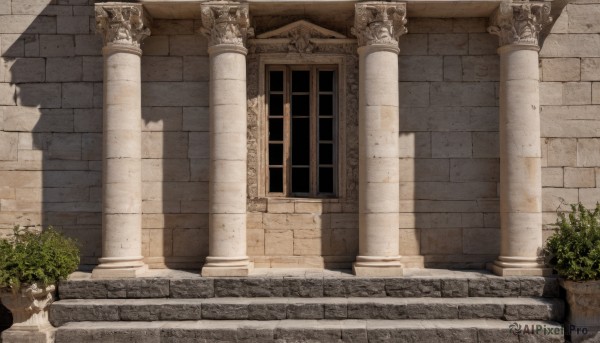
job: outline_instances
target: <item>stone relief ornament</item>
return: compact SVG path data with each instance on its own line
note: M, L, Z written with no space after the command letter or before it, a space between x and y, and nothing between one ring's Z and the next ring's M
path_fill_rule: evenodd
M104 41L104 45L113 44L119 44L130 45L139 48L142 41L151 34L149 29L150 19L146 14L142 5L136 4L114 5L116 4L97 4L95 8L96 24L96 29L103 34Z
M406 5L401 3L364 2L355 5L355 24L351 31L358 39L358 45L361 46L376 44L384 44L397 46L399 37L407 32L406 26Z
M224 44L236 45L244 47L246 42L246 38L254 36L254 31L249 25L249 14L248 5L232 2L208 2L201 5L201 15L202 25L200 32L209 38L209 46Z
M550 4L542 2L503 2L492 16L490 20L491 25L487 28L489 33L499 36L500 46L511 44L532 45L539 46L539 35L544 26L552 21L550 14Z
M325 39L346 39L347 37L339 33L324 28L304 20L299 20L297 21L274 30L261 34L256 37L259 39L287 39L288 43L287 48L289 52L310 53L317 49L317 45L316 40Z

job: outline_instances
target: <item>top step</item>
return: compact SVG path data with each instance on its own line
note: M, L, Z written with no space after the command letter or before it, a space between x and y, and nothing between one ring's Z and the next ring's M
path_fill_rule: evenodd
M134 279L91 279L88 274L80 274L60 283L58 289L59 299L153 298L202 298L227 297L417 297L559 297L558 279L553 277L497 277L485 271L471 271L459 272L441 271L437 274L431 270L424 270L428 272L415 272L404 277L384 278L360 278L344 272L290 274L260 274L243 278L235 277L209 278L201 277L194 273L181 272L154 274Z

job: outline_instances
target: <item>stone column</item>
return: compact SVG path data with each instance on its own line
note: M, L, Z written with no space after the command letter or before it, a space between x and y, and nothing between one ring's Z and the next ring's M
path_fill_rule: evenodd
M201 272L202 276L247 276L253 267L246 253L247 148L247 125L246 58L247 50L245 46L246 36L253 31L249 26L248 5L234 2L205 2L201 5L202 21L202 33L209 37L210 77L210 170L209 193L209 255Z
M142 257L141 228L142 186L141 177L141 41L149 35L148 19L141 4L114 3L96 4L96 12L97 30L104 36L104 93L103 132L103 207L102 256L99 260L100 264L93 270L92 276L97 278L114 277L136 277L147 268Z
M399 137L398 38L406 32L406 5L402 3L376 2L363 2L355 5L355 25L352 32L358 38L359 70L359 253L353 266L354 273L358 276L397 276L402 274L399 252Z
M542 246L542 204L539 87L539 46L538 37L543 25L549 22L550 6L545 2L524 2L514 3L504 2L492 17L489 32L499 36L500 44L498 51L500 58L500 116L499 125L500 147L500 206L501 228L501 248L500 255L493 265L494 273L505 276L514 275L546 275L552 271L545 267L539 253Z

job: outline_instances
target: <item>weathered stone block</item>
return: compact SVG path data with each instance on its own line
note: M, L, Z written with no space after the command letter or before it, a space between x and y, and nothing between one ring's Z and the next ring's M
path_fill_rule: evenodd
M58 82L81 81L83 73L82 70L82 57L56 57L54 58L47 58L46 67L46 81L51 82Z
M552 188L546 187L542 189L542 210L555 212L560 207L567 204L577 203L579 199L577 189L557 188Z
M209 278L199 278L197 279L171 279L169 283L170 295L171 298L210 298L214 297L215 293L214 286L214 280Z
M62 108L93 108L93 85L90 83L78 82L80 83L62 83Z
M321 297L323 296L324 282L323 278L287 278L287 277L282 280L283 294L286 297L309 297L307 298Z
M75 35L75 54L79 56L101 56L103 43L101 35Z
M57 16L57 34L88 34L90 30L90 17L86 15L87 16Z
M566 167L564 170L564 187L576 188L595 187L595 172L594 168L570 168Z
M540 105L563 105L563 84L560 82L540 82Z
M497 98L496 100L495 82L433 82L431 85L431 92L430 97L431 105L440 106L496 106Z
M440 56L405 56L400 58L399 59L399 81L443 81L443 58Z
M579 81L581 78L580 73L581 67L580 58L545 58L541 60L541 80L546 81Z
M83 57L82 64L83 72L82 76L82 80L84 81L103 82L103 57ZM91 86L93 87L93 83Z
M499 139L498 132L472 132L473 150L473 158L499 158Z
M395 320L408 318L409 313L408 306L405 304L397 301L387 304L362 302L364 301L354 302L351 298L348 303L348 319L380 319Z
M164 57L152 56L146 56L142 58L141 67L142 74L141 72L142 81L183 81L183 59L179 56Z
M600 143L600 139L593 138L591 139L579 139L577 142L577 166L588 167L593 167L600 166L600 151L598 147Z
M428 45L428 34L414 34L411 27L411 31L409 34L402 36L399 41L400 51L400 56L415 55L421 55L419 56L427 55Z
M463 81L499 81L500 75L500 63L498 55L489 55L485 56L462 56L462 67L463 71L462 78Z
M475 228L463 228L463 253L468 254L498 254L500 251L500 230L495 228L487 228L483 229Z
M282 256L289 255L293 250L293 230L274 230L270 229L265 231L265 255L278 255Z
M183 56L183 79L186 81L209 81L209 58L204 56Z
M563 84L563 105L582 105L591 104L591 82L568 82Z
M45 108L61 108L61 83L32 83L30 84L20 84L17 90L17 104L23 106ZM5 121L6 119L6 110L5 112ZM5 124L5 130L6 128L6 122Z
M425 82L399 82L399 101L400 107L425 107L429 105L429 83ZM401 109L400 111L405 111Z
M432 157L437 158L460 157L472 157L472 138L470 132L432 132Z
M593 82L592 85L592 104L600 104L600 82Z
M0 23L0 34L9 33L20 34L25 32L31 34L51 34L56 32L56 17L32 15L14 15L12 16L4 16L2 21Z
M473 279L469 279L469 297L515 297L520 295L520 283L518 279L513 280L508 278L494 277L485 277L487 278Z
M463 319L477 319L481 318L490 319L501 319L504 314L504 306L500 304L471 304L467 305L459 305L458 310L458 318Z
M286 319L287 314L286 312L287 304L283 302L281 303L269 303L265 304L259 303L252 303L248 305L248 320L281 320Z
M500 176L499 173L499 159L450 159L450 181L457 182L480 181L499 181Z
M294 302L292 299L287 306L287 319L324 319L324 311L322 303L306 303Z
M548 140L548 166L577 166L577 150L578 152L577 146L578 144L576 139L564 138L555 138Z
M459 56L444 56L444 60L443 65L444 70L443 81L462 81L463 69L462 62L462 58Z
M455 34L429 34L429 55L467 55L468 51L469 43L468 45L469 38L469 34L463 34L459 33Z
M600 24L592 18L597 18L600 14L600 6L593 4L575 4L568 7L568 33L600 33Z
M563 187L564 183L563 182L563 168L556 168L546 167L542 169L542 187Z
M401 278L394 279L385 279L386 292L388 296L397 297L441 297L441 283L439 279L429 279L421 278L417 279Z
M208 42L206 38L199 35L180 35L176 36L170 36L169 38L170 56L192 56L207 55L207 48Z
M242 320L248 318L248 303L241 302L237 303L218 303L206 302L201 305L202 314L202 318L206 319L225 320Z
M596 57L600 56L600 36L596 34L580 34L576 35L556 34L551 34L546 39L540 53L540 57L573 57L577 58L582 57Z
M59 283L57 295L61 299L98 299L107 298L107 289L105 281L90 280L82 281L63 281Z
M432 303L427 301L423 303L410 303L406 305L406 311L408 318L413 319L457 319L459 315L458 305L454 304L436 303Z
M208 82L144 82L142 85L142 103L146 106L208 106Z
M165 35L158 35L152 34L151 36L146 38L142 47L143 51L143 55L148 56L167 56L169 53L169 37Z
M487 33L469 33L469 55L497 55L497 50L499 46L498 37L497 37L486 32Z
M600 58L581 58L581 81L600 81Z

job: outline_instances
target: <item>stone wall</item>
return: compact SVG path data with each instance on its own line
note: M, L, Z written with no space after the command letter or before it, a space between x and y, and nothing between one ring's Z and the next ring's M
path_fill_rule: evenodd
M499 40L486 32L488 18L444 19L409 18L408 27L409 33L401 38L401 52L399 56L401 156L400 178L401 198L401 255L424 255L426 265L433 267L467 267L482 268L486 262L494 259L499 251L498 185L499 179L498 110L499 57L496 52Z
M94 32L93 0L0 0L0 232L8 232L13 225L53 225L81 241L83 267L94 265L101 253L102 41ZM409 34L401 37L400 75L401 185L401 255L424 255L428 267L480 267L497 257L499 246L498 189L498 73L497 38L486 33L487 18L451 19L408 18ZM208 61L206 40L197 33L198 20L154 20L151 37L144 42L142 63L143 97L143 252L152 267L199 268L208 252ZM590 206L600 198L595 175L600 175L600 123L600 26L597 20L600 4L599 0L580 0L569 5L554 25L541 50L541 102L545 225L553 223L559 204L581 201ZM253 181L249 181L248 252L258 266L312 266L349 267L358 250L357 179L356 59L349 58L345 67L348 86L345 141L344 199L337 201L262 199ZM261 135L251 109L249 113L249 163L258 163L255 140ZM341 18L330 24L321 18L310 18L314 23L347 34L352 18ZM281 23L264 20L263 32L278 27ZM256 181L261 176L251 167L248 175ZM257 64L249 57L249 69Z
M541 120L542 150L544 155L542 172L545 237L552 233L550 225L556 221L556 210L571 210L566 204L581 202L588 207L594 207L600 200L600 45L600 23L597 18L600 13L600 0L578 0L569 4L555 23L540 52L541 94Z

